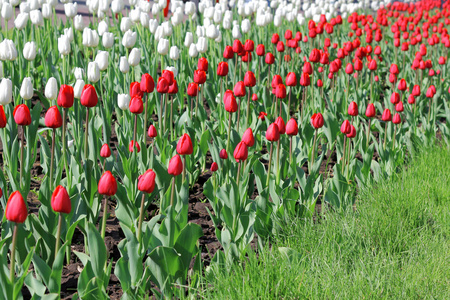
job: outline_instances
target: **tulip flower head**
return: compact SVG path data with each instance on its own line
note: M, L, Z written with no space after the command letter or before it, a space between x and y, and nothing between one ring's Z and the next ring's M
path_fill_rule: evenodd
M285 122L284 121L280 115L275 121L274 123L277 124L279 131L280 134L285 134L286 130Z
M117 183L115 178L110 171L106 171L101 177L98 184L98 190L99 194L107 196L112 196L116 194L117 190Z
M144 174L139 176L138 181L138 190L139 190L146 193L152 193L155 187L155 180L156 176L155 172L151 169L148 169Z
M69 214L71 211L71 203L70 198L67 191L63 186L60 185L55 188L51 198L51 203L52 209L56 212Z
M129 144L129 152L132 152L130 153L134 152L134 148L137 148L137 152L139 153L141 149L139 144L136 140L135 145L133 140L132 139Z
M104 158L107 158L111 156L111 151L108 144L104 143L106 144L103 144L101 149L100 152L100 156Z
M58 128L62 126L62 118L60 113L57 107L55 106L51 106L46 113L45 118L45 126L51 128Z
M399 113L396 113L393 118L392 121L394 124L400 124L401 122L401 118Z
M218 164L215 162L214 161L211 165L210 171L211 170L212 172L216 172L218 169Z
M149 129L148 130L148 135L150 138L154 138L157 137L157 131L154 125L150 125Z
M350 133L351 131L351 125L349 121L347 120L345 120L342 124L340 129L342 133L346 135Z
M248 149L246 144L242 141L240 142L239 142L234 151L234 157L236 161L237 162L244 161L247 159L248 155Z
M268 141L275 142L279 140L280 138L280 132L277 124L275 123L271 123L273 124L270 124L266 132L266 138Z
M286 127L286 134L290 136L294 136L298 134L298 125L295 119L293 118L292 118L287 122Z
M227 159L228 157L228 155L226 149L222 149L219 153L219 157L222 159Z
M13 116L15 121L18 125L25 126L27 126L31 124L31 117L29 109L25 104L21 104L16 106L13 112Z
M247 146L248 147L252 147L254 145L255 141L252 129L250 128L248 128L244 133L242 139L242 140Z
M63 84L65 85L61 85L58 96L57 101L58 106L66 108L69 108L73 106L74 100L74 90L72 86Z
M176 155L170 159L168 168L168 172L170 175L177 176L181 174L183 170L183 164L179 155L178 154Z
M319 129L319 128L323 127L324 123L324 119L321 113L316 113L312 115L311 120L311 124L315 129Z
M383 113L382 116L382 120L386 122L388 122L392 120L392 116L390 110L387 108L386 108Z
M355 137L356 135L356 130L354 126L352 125L350 125L350 131L347 135L347 137L351 139Z
M93 107L97 105L98 101L98 97L96 92L95 87L89 84L86 84L83 88L80 99L81 104L86 107Z
M244 82L242 81L238 81L235 86L233 91L235 96L238 97L244 97L246 95L246 91Z
M375 117L376 113L376 111L373 103L369 103L366 109L365 115L367 116L365 117L371 118Z
M17 223L24 223L27 217L28 213L26 205L24 200L20 192L18 191L14 191L10 196L7 202L5 211L5 215L6 219L12 222Z
M155 84L153 78L147 73L146 73L142 75L141 80L139 87L139 92L146 93L150 93L154 91ZM134 97L132 96L131 96L132 98Z
M352 101L349 106L348 109L348 114L352 116L357 116L358 114L358 107L356 102Z
M5 128L7 123L7 121L3 106L1 104L0 107L0 128Z
M193 153L193 147L191 139L189 135L185 133L180 139L178 142L176 149L177 153L181 155L189 155Z

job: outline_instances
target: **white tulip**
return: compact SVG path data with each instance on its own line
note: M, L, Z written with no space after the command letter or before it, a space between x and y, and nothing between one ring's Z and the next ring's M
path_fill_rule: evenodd
M0 44L0 60L3 61L7 60L12 61L14 61L17 57L17 51L13 41L6 39L4 39Z
M215 40L216 43L221 43L222 41L222 34L220 30L218 29L220 28L217 28L218 34L217 38Z
M78 80L83 78L84 74L84 70L81 68L77 67L74 69L74 73L75 79L77 79Z
M206 53L206 52L208 48L208 43L205 37L200 37L197 42L197 49L199 53Z
M241 34L239 25L234 25L232 31L232 35L233 39L240 39L242 36L242 34Z
M86 3L86 4L88 7L89 11L91 14L95 12L96 13L98 13L99 3L99 1L97 0L87 0Z
M153 16L157 16L159 14L160 10L159 6L155 3L154 3L151 10Z
M76 15L73 20L74 26L77 31L83 31L85 27L82 15Z
M40 4L38 0L29 0L27 1L30 7L30 10L35 10L39 9L41 5Z
M104 48L108 49L112 48L112 47L114 43L114 37L113 33L107 32L105 32L102 37L102 43Z
M214 24L210 24L207 28L206 32L206 36L211 39L216 39L218 35L219 34L217 29L215 25Z
M185 4L185 14L191 16L196 12L196 7L194 2L188 2L186 3Z
M141 12L139 8L137 8L139 7L132 9L129 14L130 18L133 23L139 23L140 21L140 16Z
M98 82L100 78L100 70L98 65L94 60L93 62L89 62L88 67L88 80L94 83Z
M214 15L214 7L207 7L204 12L204 17L208 19L212 19Z
M167 55L169 50L169 41L166 39L160 39L158 43L157 50L160 55Z
M155 34L156 31L159 25L158 20L156 19L150 19L149 22L149 28L151 33L154 34Z
M30 17L32 24L38 26L42 26L44 25L43 16L41 12L42 11L37 10L33 10L31 11L30 12Z
M19 7L20 11L20 13L28 13L29 15L30 11L30 7L28 3L26 2L21 2Z
M177 46L173 46L170 48L170 52L169 55L170 59L174 60L178 60L180 55L179 52L179 50Z
M98 27L97 31L98 31L99 36L103 36L105 32L108 32L109 31L109 27L107 22L104 20L103 20L99 23Z
M117 14L122 12L124 8L124 1L122 0L113 0L111 4L111 9L114 14Z
M171 71L173 73L174 77L176 77L178 73L178 72L177 68L176 68L172 66L168 66L167 68L166 66L166 70Z
M119 94L118 97L118 105L121 110L128 110L129 108L129 104L131 99L129 94Z
M149 13L141 12L140 15L140 21L141 25L145 28L148 28L149 27L149 23L150 17L148 14Z
M126 32L132 28L133 24L130 18L126 17L123 17L120 25L120 29L122 32Z
M47 4L49 4L52 8L56 7L57 3L58 5L58 0L47 0L47 2L46 0Z
M59 51L61 55L67 55L70 53L71 49L71 47L69 39L66 35L62 35L62 36L58 38L58 51Z
M10 0L9 3L14 7L15 7L20 4L20 1L22 0Z
M129 65L134 67L138 65L140 63L141 55L140 49L136 48L133 48L130 53L129 56L128 61Z
M148 15L149 11L150 13L151 7L151 3L147 1L143 1L141 0L138 5L139 5L140 10Z
M3 78L0 84L0 105L4 105L2 106L9 104L12 100L12 82L11 80L7 78Z
M28 42L24 45L23 54L23 55L26 60L31 61L35 59L36 55L36 43L32 41L33 42Z
M76 16L77 14L77 4L76 2L74 3L68 3L64 4L64 8L65 14L68 18L72 18Z
M55 78L53 77L51 77L47 82L45 88L44 94L46 98L50 100L54 100L57 98L58 92L57 82Z
M24 100L28 100L32 98L33 94L33 86L30 77L25 77L22 82L22 84L20 90L20 95Z
M100 18L100 13L104 13L108 12L110 3L112 1L108 0L99 0L98 5L98 13Z
M29 19L29 14L27 13L19 13L16 18L14 22L16 29L21 30L26 27L27 24Z
M197 26L196 31L196 33L197 37L201 37L205 36L205 28L202 26Z
M100 71L104 71L108 67L109 59L109 53L106 51L99 51L96 56L95 58L95 62L97 63L100 70Z
M72 27L68 27L70 28L64 28L64 35L66 35L70 42L72 42L74 38L74 35Z
M223 16L221 11L216 9L214 13L214 18L213 16L214 23L216 23L217 24L222 22L222 18Z
M134 47L135 44L137 39L137 33L130 30L129 30L127 31L126 31L122 39L122 45L127 48L130 48Z
M280 27L282 22L282 19L280 15L275 15L274 18L274 26L276 27Z
M154 37L156 41L158 41L163 38L164 38L164 31L162 26L158 26L154 34Z
M186 32L186 34L184 42L185 47L190 47L190 46L193 42L193 34L190 32Z
M167 36L171 36L173 32L171 23L166 21L167 22L163 22L161 26L162 26L163 30L163 32L164 36L169 37Z
M183 14L181 13L175 12L172 17L171 20L172 25L176 27L177 26L182 23L183 19Z
M192 43L189 48L189 56L193 58L197 57L198 56L198 52L196 44Z
M2 18L6 20L10 20L13 16L13 9L11 4L6 2L4 2L1 7L1 14Z
M249 32L251 28L251 25L249 19L244 19L241 24L241 27L242 31L244 34Z
M123 73L125 74L129 72L130 69L128 61L126 57L125 56L121 56L119 62L119 70Z
M91 30L91 29L87 27L83 30L83 34L82 43L85 47L97 47L99 42L99 38L97 33L95 30Z

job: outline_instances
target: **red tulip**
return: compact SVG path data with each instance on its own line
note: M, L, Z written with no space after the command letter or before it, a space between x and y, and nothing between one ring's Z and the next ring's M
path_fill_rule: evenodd
M71 203L70 198L67 191L63 186L59 185L60 186L57 186L52 194L51 199L51 203L52 209L56 212L69 214L71 211Z
M131 100L129 104L129 109L131 113L136 114L140 114L142 113L144 108L143 103L143 102L140 96L134 96Z
M318 79L317 81L317 85L318 87L322 87L323 85L323 83L321 79ZM332 74L331 72L330 74Z
M276 33L275 32L272 36L271 41L272 44L277 44L279 40L280 39L278 34Z
M256 49L256 54L259 56L264 56L265 54L265 46L263 44L259 44Z
M168 94L169 94L173 95L178 93L178 87L177 82L175 79L172 84L172 85L169 86Z
M3 106L1 104L0 107L0 128L5 128L7 123L7 121Z
M168 93L169 87L170 86L168 81L163 77L159 77L158 79L157 86L157 92L163 94Z
M187 94L191 97L196 97L198 93L198 85L195 83L189 83L187 89Z
M139 153L141 149L140 150L140 146L138 142L136 140L136 144L134 146L134 142L132 139L129 144L129 152L133 153L132 152L134 151L134 147L138 148L137 149L138 154Z
M401 119L400 114L396 113L393 118L392 121L394 124L399 124L401 123Z
M427 89L426 96L428 98L433 98L435 93L435 92L432 87L433 87L435 86L431 86Z
M354 62L354 69L357 71L362 71L363 65L361 60L357 58L356 58Z
M106 144L103 144L100 152L100 156L106 158L110 157L111 155L111 151L108 145L108 144L104 143Z
M242 141L240 142L239 142L234 151L234 157L236 161L237 162L244 161L247 159L248 155L248 149L246 144Z
M247 39L244 45L244 50L247 52L253 52L254 50L254 42L252 41L253 40Z
M320 54L319 50L317 49L312 49L309 57L309 61L315 63L319 62L321 57Z
M152 193L155 187L155 180L156 176L155 172L151 169L148 169L144 174L139 176L138 181L138 190L147 193Z
M354 126L352 125L350 125L350 131L347 135L348 138L354 138L356 135L356 130Z
M117 191L117 184L116 180L110 171L106 171L101 177L98 184L98 193L102 195L111 196L115 195Z
M15 121L18 125L25 126L27 126L31 124L31 117L29 109L25 104L21 104L16 106L13 112L13 116Z
M399 82L398 85L398 89L401 91L405 91L407 89L407 85L405 79L402 78Z
M208 70L208 62L206 58L202 57L200 57L198 61L197 69L207 72Z
M286 88L284 84L279 84L276 89L276 96L278 99L282 99L286 98Z
M217 71L217 75L220 76L227 76L229 71L228 63L226 62L221 62L218 64Z
M58 96L57 101L58 106L66 108L69 108L73 106L74 100L74 91L72 86L68 85L61 85Z
M373 71L377 70L377 64L376 60L372 59L374 60L371 60L368 66L369 70Z
M215 162L214 161L211 165L210 169L212 172L216 172L218 169L218 164Z
M224 95L223 101L224 101L225 110L228 112L232 113L237 111L238 107L237 103L232 91L231 90L227 90Z
M232 47L228 45L227 45L224 50L223 55L224 59L232 59L234 56L234 52Z
M257 94L253 94L252 97L252 101L257 101L258 99L258 98Z
M148 130L148 135L150 138L154 138L157 137L157 131L154 125L150 125L149 129Z
M409 95L408 99L408 103L412 105L413 104L415 104L415 97L413 95Z
M340 131L344 134L346 135L350 133L351 131L351 125L349 121L347 120L345 120L342 124L340 128Z
M382 120L386 122L388 122L392 120L392 118L390 110L387 108L386 108L383 113L382 116Z
M369 103L366 109L365 115L370 118L374 117L376 115L376 111L373 103Z
M286 85L289 86L295 86L297 85L297 81L296 74L293 72L289 72L286 78Z
M243 81L238 81L235 86L233 91L235 96L238 97L244 97L246 95L246 91L245 86Z
M181 174L183 170L183 164L179 155L178 154L176 155L170 159L168 168L168 172L170 175L177 176Z
M45 115L45 126L47 127L54 128L58 128L62 126L62 118L57 106L51 106L48 110Z
M265 120L265 116L267 116L267 113L263 112L260 112L258 116L258 120L259 119L263 121Z
M256 78L253 72L252 71L248 71L245 73L244 80L244 85L247 87L254 87L256 84Z
M270 65L273 64L274 64L275 60L275 59L274 55L270 52L268 52L265 57L265 63Z
M143 96L143 92L141 90L141 84L138 82L132 82L130 85L130 97L133 98L134 96L138 96L142 97Z
M153 78L147 73L146 73L142 75L140 85L140 91L144 93L150 93L154 91L155 84ZM133 98L134 94L130 97Z
M391 104L392 102L395 106L400 100L400 96L397 92L393 92L390 98Z
M86 107L93 107L97 105L98 101L98 97L96 92L95 87L89 84L87 84L83 87L80 99L81 104Z
M345 73L348 74L352 74L354 70L353 71L353 67L351 63L348 63L345 69Z
M228 155L226 149L222 149L219 153L219 157L222 159L227 159L228 157Z
M169 86L173 84L174 80L174 75L172 71L168 70L163 70L162 73L162 77L166 79Z
M287 135L294 136L298 134L298 125L295 119L293 118L292 118L287 122L286 126L286 130L285 131Z
M300 85L303 86L309 86L310 84L310 78L308 74L306 73L302 73L300 80Z
M389 68L390 73L397 75L399 74L399 70L397 65L395 64L391 64L390 69Z
M181 155L189 155L193 153L193 147L191 139L189 135L185 133L180 139L178 142L176 149L177 153Z
M282 41L278 41L276 48L277 51L279 52L283 52L285 51L285 47L283 42Z
M352 116L357 116L358 114L358 107L356 102L352 101L349 106L348 109L348 114Z
M321 113L316 113L312 115L311 119L311 123L314 128L317 129L321 128L324 124L324 119Z
M266 138L268 141L275 142L279 140L280 138L280 134L278 126L276 123L271 123L273 124L270 124L266 132Z
M253 132L251 128L248 128L244 133L242 139L242 140L247 146L248 147L252 147L254 145L255 141L253 134Z
M206 81L206 75L205 71L201 70L195 70L194 73L194 82L198 84L204 84Z
M18 191L14 191L10 196L7 202L5 211L5 215L6 219L12 222L17 223L24 223L27 217L28 213L26 204L20 192Z

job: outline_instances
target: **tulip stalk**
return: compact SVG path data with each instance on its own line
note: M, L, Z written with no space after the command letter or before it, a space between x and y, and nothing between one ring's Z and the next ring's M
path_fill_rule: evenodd
M342 173L344 172L346 157L346 145L347 137L344 133L344 144L343 148L342 163L342 170L341 168Z
M85 137L85 143L84 147L85 157L86 161L88 158L88 135L89 117L89 109L87 106L86 111L86 120Z
M273 143L271 143L270 151L269 152L269 156L268 171L266 181L266 186L270 185L269 184L270 175L271 169L272 160L273 148Z
M144 207L145 193L143 193L141 200L140 213L138 227L138 232L137 237L139 243L141 241L142 231L142 226L144 211Z
M182 181L184 183L186 176L186 155L182 155L183 163Z
M396 149L395 148L396 140L396 136L397 128L395 127L398 127L394 125L393 139L393 143L392 150Z
M237 178L236 183L239 187L240 176L241 166L242 161L240 159L238 165Z
M238 111L237 122L237 128L236 126L238 133L239 131L240 116L241 104L241 97L239 97Z
M18 231L18 227L17 224L14 223L13 237L12 242L11 254L10 259L11 259L10 264L10 279L11 283L14 283L15 269L15 251L17 240Z
M170 138L173 139L173 111L173 107L174 97L170 97L171 101L169 102L171 102L170 113ZM144 132L144 137L145 135L145 130Z
M385 150L386 149L387 135L387 129L388 123L386 120L385 125L385 134L384 145L383 149Z
M55 260L58 253L60 246L61 226L62 228L62 215L63 214L59 213L59 217L57 231L56 239L55 250Z
M107 211L108 197L105 197L104 207L103 211L102 226L101 236L104 241L105 238L106 225L107 215Z
M280 181L281 172L280 163L280 138L277 143L277 169L276 180L276 184L278 185Z
M232 114L233 113L229 112L229 118L228 127L227 140L226 149L228 154L230 151L229 147L230 141L230 134L231 128Z
M134 153L134 149L137 148L136 144L136 140L137 124L137 114L135 114L134 126L133 135L133 151ZM145 136L145 132L144 130L144 134Z
M314 163L315 157L315 151L317 138L318 130L317 128L315 131L313 145L311 157L310 169L309 171L311 175L311 171Z
M292 141L293 137L292 135L288 138L290 139L289 154L289 161L292 166Z
M50 176L49 174L50 182L50 190L53 190L53 168L54 160L55 142L55 136L56 130L54 127L52 134L52 141L51 152L50 169Z
M246 123L246 127L250 126L249 125L250 111L250 103L251 91L251 87L249 87L249 90L247 104L247 112Z
M164 135L163 134L162 117L163 102L163 98L164 94L161 94L160 103L160 109L158 119L159 122L160 136Z
M369 120L367 130L367 136L366 147L370 146L369 145L370 139L370 132L371 122L371 118L369 118Z
M171 193L170 202L170 206L173 206L173 202L175 190L175 176L173 176L172 182ZM183 170L183 182L184 180L184 168Z
M22 126L21 138L20 151L20 186L21 190L23 186L22 183L23 176L24 162L23 152L24 150L24 136L25 126Z

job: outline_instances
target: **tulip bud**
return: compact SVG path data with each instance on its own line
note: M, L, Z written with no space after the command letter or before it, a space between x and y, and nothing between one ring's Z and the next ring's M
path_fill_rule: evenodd
M218 64L217 71L217 75L220 76L227 76L228 72L229 72L228 63L226 62L221 62Z
M170 52L169 55L170 59L174 60L178 60L180 55L179 52L180 52L177 46L173 46L170 48Z
M109 32L104 32L102 36L102 44L105 49L109 49L113 47L114 43L114 34Z
M104 143L106 144L103 144L101 149L100 152L100 156L104 158L107 158L111 156L111 151L108 145L108 144Z
M264 56L265 54L265 46L263 44L259 44L256 49L256 54L259 56Z
M185 47L188 47L189 48L193 42L193 36L191 32L187 32L185 38L184 43Z
M169 42L168 40L163 38L164 39L160 39L158 43L157 50L160 55L167 55L169 50Z
M388 122L392 120L392 118L390 110L386 108L383 113L382 116L382 120L386 122Z
M129 109L131 113L136 114L141 114L143 111L143 102L140 96L139 95L135 95L131 100L129 104Z
M1 8L1 14L2 18L6 20L10 20L13 16L13 9L11 4L7 2L4 2Z
M398 112L403 112L404 110L403 102L399 101L395 106L395 110Z
M340 129L342 133L346 135L350 133L351 131L351 125L349 121L347 120L345 120L342 124Z
M126 32L131 29L131 27L134 25L129 17L123 17L121 21L120 28L120 29L122 32Z
M134 148L136 148L138 153L139 153L141 149L139 143L136 141L135 143L132 139L129 144L129 152L132 152L130 153L134 152Z
M133 48L136 43L137 37L137 33L130 30L127 30L124 35L122 39L122 45L126 48Z
M30 77L25 77L23 80L20 91L20 95L24 100L28 100L32 98L33 94L33 88Z
M67 17L68 18L72 18L76 16L77 14L77 4L76 2L74 3L68 3L64 4L64 8L65 14Z
M248 147L252 147L254 145L255 141L252 129L250 128L248 128L244 133L242 139L242 140L247 146Z
M7 121L3 106L1 104L0 107L0 128L5 128L7 123ZM1 188L0 191L1 193ZM1 199L1 194L0 197Z
M284 84L278 84L276 88L276 90L275 94L278 99L282 99L286 98L286 88Z
M52 194L51 200L51 204L52 208L55 212L69 214L71 211L71 203L70 198L67 191L63 186L59 185L60 186L57 186Z
M400 100L400 96L397 92L393 92L390 98L391 104L392 102L395 106Z
M228 155L226 149L222 149L219 153L219 157L222 159L227 159L228 157Z
M369 103L366 109L365 116L366 114L366 117L370 118L375 117L376 113L375 108L373 103Z
M194 73L194 82L200 85L200 84L204 84L206 81L206 73L204 71L200 70L195 70Z
M295 119L293 118L292 118L287 122L286 127L286 131L285 131L287 135L294 136L298 134L298 125Z
M31 117L29 109L25 104L21 104L16 106L13 112L13 116L15 121L18 125L25 126L27 126L31 124Z
M108 66L109 53L106 51L99 51L96 56L95 61L96 62L98 66L100 71L105 71ZM89 72L89 69L88 70Z
M163 94L168 93L169 87L170 86L168 82L164 77L160 77L159 79L158 77L157 88L157 92Z
M69 108L73 106L74 98L74 90L72 86L66 85L61 85L57 101L58 106L66 108Z
M278 126L276 123L271 123L273 124L270 124L266 132L266 138L268 141L275 142L279 140L280 138L280 134Z
M350 125L350 131L347 135L347 137L352 139L353 138L356 136L356 130L354 126L352 125Z
M223 55L224 59L232 59L234 56L234 52L232 47L228 45L227 45L224 50Z
M357 116L358 114L358 107L356 103L357 102L352 101L349 106L348 109L348 114L352 116Z
M110 171L106 171L101 177L98 184L98 193L102 195L108 196L112 196L116 194L117 190L117 184L116 180Z
M58 128L62 126L62 118L60 113L57 107L55 106L51 106L48 110L45 115L45 126L51 128Z
M297 82L296 74L293 72L289 72L287 76L286 77L286 85L289 86L296 86Z
M35 59L36 55L36 46L35 42L27 42L24 47L23 51L23 55L26 60L31 61Z
M198 93L198 85L195 83L189 83L188 85L187 92L188 96L192 97L196 97Z
M7 202L5 210L5 215L6 219L12 222L17 223L24 223L27 217L28 213L27 209L26 204L20 192L18 191L14 191L10 196Z
M170 175L177 176L181 174L183 170L183 164L179 155L177 154L170 159L168 168L168 172Z
M180 139L178 142L176 149L177 153L181 155L189 155L193 153L193 147L191 139L188 134L185 133Z
M237 162L244 161L247 159L248 155L248 149L246 144L242 141L240 142L239 142L234 151L234 157L236 161Z
M248 71L245 73L244 80L244 85L247 87L254 87L256 84L256 78L253 72L252 71Z
M154 138L157 137L157 131L154 125L150 125L149 129L148 130L148 135L150 138Z
M14 61L17 57L17 51L13 41L6 39L4 39L0 44L0 60L3 61L7 60L12 61Z
M246 93L245 85L243 81L238 81L234 87L233 92L236 97L243 97L247 94Z
M119 70L123 73L125 74L128 73L130 68L129 65L127 58L125 56L121 56L119 62Z
M44 93L45 97L50 100L55 100L58 94L57 86L57 82L55 78L53 77L51 77L47 82Z
M82 42L83 46L88 47L92 47L94 48L98 46L99 41L99 37L96 31L91 29L87 27L85 27L83 31L82 40Z
M133 48L130 53L129 56L128 62L130 66L134 67L138 65L140 62L141 58L141 54L140 49L136 48Z
M146 193L152 193L155 187L155 180L156 176L155 172L151 169L148 169L143 175L139 176L138 181L138 190L139 190Z
M314 128L317 129L321 128L324 124L324 119L321 113L316 113L312 115L311 119L311 123Z
M40 10L35 9L30 11L30 19L33 25L39 26L43 26L44 25L43 16Z
M74 26L77 31L84 31L85 27L82 15L76 15L73 20L73 22Z
M394 124L400 124L401 122L401 118L399 113L396 113L393 118L392 121Z
M83 88L80 99L81 104L86 107L93 107L97 105L98 101L98 97L94 86L90 85L91 84L86 84Z
M131 98L128 94L119 94L118 97L118 105L121 110L127 110L129 107L129 105Z
M93 62L89 62L88 67L88 80L94 83L98 82L100 78L100 70L98 65L95 61Z
M218 169L218 164L215 162L214 161L211 165L210 171L211 170L212 172L216 172Z
M286 130L285 124L284 121L281 116L277 118L274 123L277 124L279 131L280 135L283 134L285 134Z
M146 73L142 75L140 85L140 91L143 93L150 93L154 91L154 88L155 86L153 78L147 73Z

